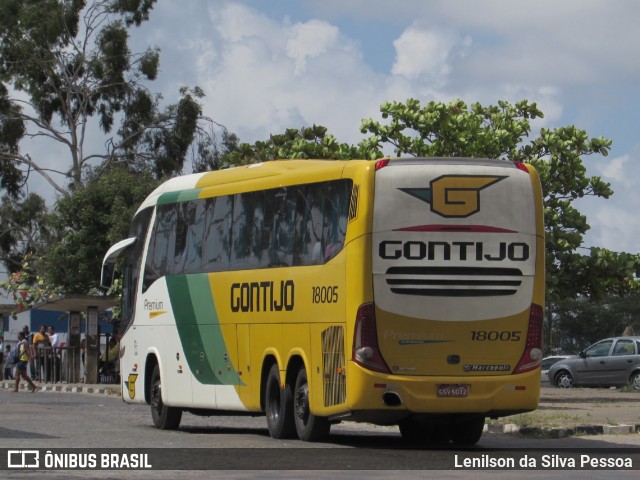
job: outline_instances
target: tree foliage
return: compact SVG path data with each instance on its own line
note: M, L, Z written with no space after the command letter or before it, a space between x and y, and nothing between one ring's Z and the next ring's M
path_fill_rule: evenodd
M152 167L158 178L180 172L198 129L203 133L210 120L203 117L200 103L203 93L197 88L181 90L178 103L161 108L162 97L151 93L146 85L157 78L160 51L153 47L137 54L129 49L129 29L148 19L155 0L4 0L0 4L0 141L0 186L14 196L30 171L37 171L61 194L67 194L69 184L78 187L83 186L85 169L104 163L127 162L131 168ZM44 140L64 148L68 155L56 160L35 156L35 152L26 150L26 139ZM105 149L89 149L87 144L90 136L94 142L97 130L103 132ZM58 180L55 174L62 175L63 181Z
M21 270L25 255L38 255L42 253L44 246L43 238L47 230L46 222L47 210L44 199L37 194L31 193L23 201L6 195L0 203L0 259L11 274Z
M624 335L629 332L640 332L640 294L636 293L622 297L616 295L606 296L597 302L589 301L585 299L569 299L558 302L554 305L552 328L547 336L551 352L564 353L576 353L599 340L607 337Z
M59 198L55 206L55 213L49 217L49 232L46 239L48 244L47 255L38 259L39 271L54 285L58 286L68 293L86 293L98 287L102 258L111 245L127 237L131 221L135 212L142 201L159 183L150 173L132 172L122 166L116 166L100 173L93 172L86 181L86 185L75 190L73 194Z

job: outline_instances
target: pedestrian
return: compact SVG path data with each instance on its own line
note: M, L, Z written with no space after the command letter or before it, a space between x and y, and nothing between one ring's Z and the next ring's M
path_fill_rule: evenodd
M15 373L15 386L12 392L18 392L19 390L20 378L22 377L30 386L32 394L37 388L28 373L28 367L31 361L31 349L25 338L24 332L18 332L18 344L15 348L19 348L19 360L16 366Z
M51 343L47 333L45 325L41 325L38 332L33 336L32 345L32 351L35 355L36 363L37 375L40 381L50 381L50 377L51 369L48 360L47 355L50 351Z
M4 350L3 369L3 375L5 380L9 380L14 378L12 374L11 346L7 344Z
M4 359L5 351L4 338L1 334L0 337L0 367L5 367L4 366ZM4 369L2 368L0 372L0 380L4 380Z
M50 362L50 367L52 371L52 382L60 382L61 364L61 340L60 336L56 333L55 328L52 324L48 328L48 335L51 346L51 349L49 353Z

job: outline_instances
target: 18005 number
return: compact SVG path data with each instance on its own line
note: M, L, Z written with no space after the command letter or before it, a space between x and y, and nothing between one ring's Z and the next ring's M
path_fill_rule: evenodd
M505 342L510 341L519 341L521 338L521 331L471 331L471 336L472 341L501 341Z
M327 303L337 303L339 298L338 291L338 286L312 286L312 301L314 304Z

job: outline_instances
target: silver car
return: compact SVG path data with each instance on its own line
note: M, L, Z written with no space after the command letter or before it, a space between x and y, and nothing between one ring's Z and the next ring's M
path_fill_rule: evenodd
M631 337L614 337L601 340L582 351L577 355L560 361L551 366L548 372L549 381L559 388L584 387L617 387L629 385L635 390L640 390L640 335Z

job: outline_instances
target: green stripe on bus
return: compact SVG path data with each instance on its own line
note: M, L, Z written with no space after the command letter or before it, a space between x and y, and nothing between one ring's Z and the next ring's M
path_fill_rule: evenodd
M198 199L202 188L194 188L196 189L191 189L174 192L168 192L160 195L158 199L158 205L162 205Z
M243 385L231 361L218 320L209 282L208 274L195 274L193 275L174 275L166 277L168 291L181 343L191 372L200 383L220 385Z

